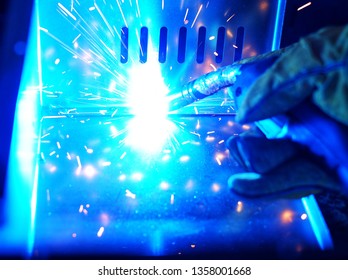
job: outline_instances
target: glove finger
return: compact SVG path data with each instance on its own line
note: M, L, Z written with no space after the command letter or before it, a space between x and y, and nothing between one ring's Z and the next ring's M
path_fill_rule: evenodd
M267 139L261 132L257 133L253 131L247 131L239 135L230 137L227 141L226 145L230 152L230 156L242 167L247 171L259 173L264 173L268 172L278 165L300 153L303 149L300 145L288 139Z
M335 174L314 160L308 158L294 158L281 164L269 172L264 174L252 173L244 173L232 175L229 180L228 183L232 191L237 194L247 197L255 198L259 197L298 198L317 193L325 190L330 191L340 191L341 186Z

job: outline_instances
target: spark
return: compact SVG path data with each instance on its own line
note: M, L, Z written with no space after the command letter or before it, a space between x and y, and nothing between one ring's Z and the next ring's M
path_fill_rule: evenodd
M115 111L111 114L111 118L112 118L117 114L118 110L117 108L116 110L113 110Z
M240 200L239 202L238 200L236 209L237 213L241 213L243 209L243 204Z
M110 126L111 136L113 138L117 137L119 134L117 128L114 126Z
M305 213L301 215L301 218L302 220L306 220L308 216L307 215L306 213Z
M175 201L175 195L173 194L171 194L170 200L170 204L173 205Z
M127 189L126 191L126 195L125 193L126 197L128 197L132 199L136 199L136 195Z
M187 24L188 22L187 18L189 10L189 8L187 8L186 11L183 22L185 23L183 24Z
M138 172L132 174L132 178L134 181L138 181L138 182L142 180L144 175L142 173Z
M56 154L56 151L53 151L48 155L52 156Z
M228 18L226 22L228 22L236 15L234 14Z
M42 31L46 33L50 32L48 30L48 29L42 27L38 28L41 30L39 31Z
M199 139L201 136L199 133L195 132L189 132L192 134L198 137Z
M194 110L196 115L200 114L198 112L198 111L197 107L195 105Z
M54 65L58 65L60 63L60 59L58 58L57 58L54 63L56 64Z
M184 3L185 0L181 0L180 9L181 11L183 9Z
M201 126L200 125L200 121L198 118L196 126L196 130L199 130Z
M89 8L89 11L94 11L96 8L93 6Z
M243 127L242 128L245 130L250 130L251 129L250 125L245 124L241 126Z
M233 38L233 32L229 29L227 29L227 33L226 31L228 37L231 38Z
M68 114L72 113L78 110L75 108L72 109L70 109L67 111L67 115Z
M125 181L126 179L126 175L124 174L122 174L118 177L119 181Z
M89 148L86 146L84 146L86 150L86 152L89 154L91 154L95 151L93 149Z
M77 236L77 234L76 233L72 233L72 238L76 238Z
M313 2L309 2L301 6L296 10L299 11L311 5L312 3Z
M192 29L194 25L203 7L203 4L201 4L197 13L191 26Z
M209 135L210 134L214 134L216 132L214 131L208 131L207 134Z
M122 17L125 24L125 27L128 27L128 25L124 14L120 4L119 1L120 0L116 0L118 6ZM139 18L140 16L140 11L139 13Z
M210 41L215 39L215 36L210 36L209 39Z
M120 157L121 160L124 159L127 154L126 150L124 153L123 151L123 153Z
M219 192L221 188L221 186L219 184L215 183L212 185L212 191L215 192Z
M111 164L111 162L109 161L105 161L107 162L103 162L100 164L104 167L110 166Z
M218 144L222 144L226 141L224 140L222 140L218 142Z
M82 206L81 204L79 208L79 213L82 213L84 208L83 204Z
M57 148L60 149L61 149L61 145L60 142L56 142Z
M191 158L187 155L183 155L185 156L181 156L179 160L181 161L179 162L185 163L189 161L190 159Z
M215 51L214 50L214 55L216 56L220 55Z
M138 13L138 16L141 17L139 5L138 0L136 0L136 5Z
M170 158L170 155L166 154L162 157L162 161L165 161L163 162L170 160L171 156Z
M103 234L105 229L104 227L100 227L100 228L97 233L98 238L102 237Z
M235 48L238 49L238 46L234 44L232 45L234 49Z
M214 69L212 70L216 71L217 70L216 66L215 66L212 64L209 65Z
M47 133L42 136L41 135L41 139L42 139L50 135L50 133Z
M76 21L76 17L65 7L60 3L58 3L58 5L61 9L63 12L64 13L69 16L75 21Z
M72 159L70 154L71 153L67 152L67 156L68 160L71 160Z
M163 190L168 190L170 186L168 182L161 182L160 184L160 188Z
M76 160L79 168L81 168L82 167L80 157L78 156L76 156Z
M220 159L217 155L215 158L215 159L217 162L220 167L222 164Z
M166 1L162 0L162 10L164 10L165 6L165 2Z
M110 93L115 91L116 90L116 86L117 84L115 80L112 80L109 85L108 90Z
M96 9L104 22L111 33L113 37L114 35L114 34L113 30L105 16L100 9L96 2L94 2L94 7L95 5Z
M284 210L281 215L281 219L282 223L289 223L293 222L293 219L294 215L293 211L289 210Z
M89 178L93 178L97 173L96 169L91 165L89 165L85 167L83 173L84 171L84 175Z

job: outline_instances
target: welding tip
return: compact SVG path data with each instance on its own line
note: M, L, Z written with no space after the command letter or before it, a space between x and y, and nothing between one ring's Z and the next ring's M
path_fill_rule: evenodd
M174 90L167 95L169 106L169 112L177 110L184 107L197 101L205 98L214 94L220 90L226 87L230 86L234 84L236 80L236 78L240 73L239 68L240 70L241 65L237 64L235 65L231 65L221 68L216 71L206 74L186 84L178 90Z

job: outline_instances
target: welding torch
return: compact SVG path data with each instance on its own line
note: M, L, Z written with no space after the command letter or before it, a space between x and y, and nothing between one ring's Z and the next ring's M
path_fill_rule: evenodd
M212 72L210 72L182 86L181 88L171 91L167 96L169 107L169 112L178 110L197 101L213 95L224 88L232 86L236 83L238 76L243 76L242 83L249 86L252 82L274 63L276 59L280 56L284 49L281 49L253 57L244 59L227 66L222 67Z
M338 123L330 118L309 102L303 102L303 104L297 107L286 115L275 116L269 119L257 121L256 124L261 131L265 134L267 138L289 137L294 141L300 143L310 148L313 153L326 158L330 166L340 166L340 176L348 184L348 161L346 160L348 153L348 147L345 142L348 137L348 129L343 125ZM253 82L261 75L279 58L281 54L287 51L289 47L270 52L250 58L244 59L204 75L188 83L177 90L171 92L166 96L169 100L169 112L177 110L197 101L213 95L222 89L228 87L233 86L235 89L232 94L238 108L243 100L243 91L248 89ZM333 135L327 138L327 131L331 131Z

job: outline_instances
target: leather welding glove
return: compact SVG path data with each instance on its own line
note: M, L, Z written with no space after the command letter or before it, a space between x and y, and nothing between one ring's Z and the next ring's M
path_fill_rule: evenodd
M348 26L342 27L331 27L323 29L302 39L297 43L277 53L277 59L250 87L241 103L235 121L242 123L249 123L281 115L286 115L298 105L309 100L324 113L343 125L348 127ZM341 183L335 171L327 166L325 159L311 153L308 148L289 139L268 139L260 132L251 131L231 138L226 142L232 156L247 172L232 175L229 182L231 189L238 194L251 197L289 195L293 197L302 197L324 190L337 191L341 190Z
M348 108L347 110L348 99L348 25L341 27L331 27L325 28L300 40L299 42L281 51L280 55L274 63L252 84L240 106L236 121L242 123L246 123L268 118L289 111L308 97L325 113L338 121L348 125Z
M228 183L234 193L249 197L261 197L298 198L323 191L339 191L341 186L336 174L325 165L325 160L313 154L303 146L288 139L268 139L257 128L228 139L227 144L231 157L246 171L243 173L238 173L231 176Z

